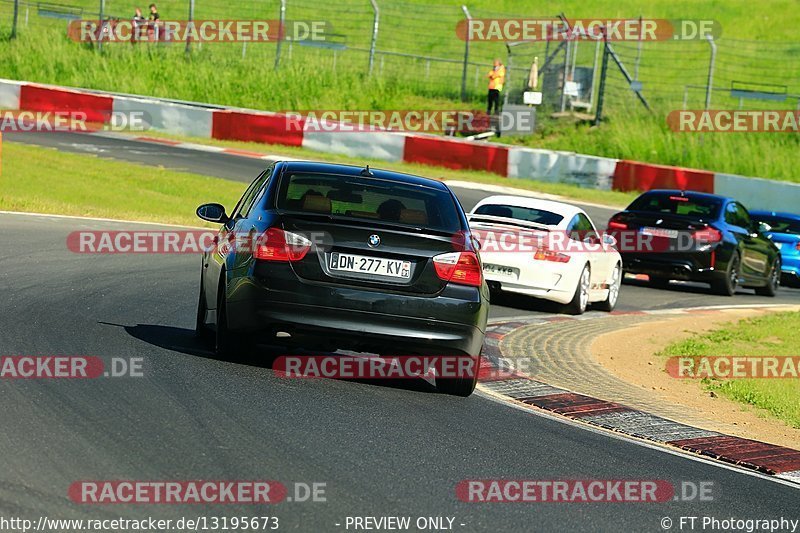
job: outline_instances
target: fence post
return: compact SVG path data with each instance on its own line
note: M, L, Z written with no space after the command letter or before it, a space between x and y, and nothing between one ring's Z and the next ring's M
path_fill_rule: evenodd
M608 65L608 58L609 54L607 36L605 28L603 28L603 55L601 68L600 81L598 92L598 100L594 122L594 125L599 125L602 120L606 80Z
M369 55L369 64L368 73L371 77L373 71L374 63L374 59L379 29L379 7L376 0L370 0L373 10L374 15L373 22L373 27Z
M466 5L462 5L461 7L467 21L467 25L465 39L465 45L461 85L461 100L466 102L467 98L466 83L467 85L467 73L469 58L471 22L472 18Z
M98 50L102 50L102 46L104 34L104 20L105 4L105 0L100 0L99 15L99 25L100 31L99 29L98 44Z
M189 0L189 10L188 21L193 24L194 16L195 0ZM187 55L190 54L191 48L191 39L190 32L187 32L187 38L185 52Z
M707 110L710 108L713 83L713 76L715 65L715 60L717 48L712 35L705 35L711 47L711 51L708 74L705 101L705 109Z
M14 0L13 12L12 27L10 39L15 39L17 34L18 15L19 11L19 0Z
M566 106L566 93L567 81L569 69L569 64L572 41L569 38L566 43L564 62L562 86L562 90L560 104L560 110L562 113L565 112Z
M278 41L276 45L276 54L274 68L276 71L279 67L281 54L282 43L284 39L285 35L285 28L286 0L280 0L279 28Z

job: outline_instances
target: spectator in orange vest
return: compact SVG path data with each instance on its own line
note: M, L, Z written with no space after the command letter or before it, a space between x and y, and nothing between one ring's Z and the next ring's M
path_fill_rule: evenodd
M489 79L487 101L487 114L491 115L493 107L495 115L500 112L500 94L503 88L505 82L506 70L504 66L499 59L494 59L493 68L487 75Z

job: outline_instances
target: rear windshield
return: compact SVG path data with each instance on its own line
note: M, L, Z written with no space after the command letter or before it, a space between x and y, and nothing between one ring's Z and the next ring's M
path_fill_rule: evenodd
M496 204L485 204L478 207L474 212L474 214L511 218L547 225L556 225L563 220L563 216L549 211L532 208L502 205Z
M779 233L800 235L800 221L781 217L754 215L751 213L752 218L760 222L763 222L767 224L771 227L770 231L774 233Z
M722 199L699 197L683 196L679 194L659 193L643 194L631 203L627 210L653 212L692 217L706 220L718 218L722 203Z
M376 178L318 174L295 173L283 177L276 204L278 209L297 212L320 213L365 220L389 222L453 233L463 230L457 205L449 192L429 187Z

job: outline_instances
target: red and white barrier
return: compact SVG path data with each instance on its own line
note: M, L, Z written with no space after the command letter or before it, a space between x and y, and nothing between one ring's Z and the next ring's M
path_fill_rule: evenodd
M0 80L0 109L16 110L20 109L20 93L22 84L19 82L4 80Z
M706 171L620 160L616 164L613 181L613 190L628 191L659 189L670 189L691 190L710 193L714 193L714 173Z
M254 142L302 147L316 151L369 159L418 163L460 170L481 170L508 177L574 184L593 189L629 191L669 188L715 193L738 198L751 208L796 211L800 205L800 184L731 175L700 170L612 159L566 152L517 147L496 143L471 141L434 135L377 130L365 132L305 130L303 118L288 117L284 114L234 108L214 109L199 104L170 102L154 98L112 95L69 88L0 79L0 109L35 111L84 112L88 121L106 123L112 112L122 113L141 112L148 126L155 130L185 136Z
M520 148L509 149L508 172L509 177L573 184L583 187L610 191L617 160L573 153L538 149Z
M397 133L380 131L358 132L312 131L305 131L303 134L302 147L319 152L340 154L353 157L373 158L386 161L399 162L403 160L405 145L405 135Z
M405 135L405 141L403 161L445 167L459 170L463 169L489 171L504 176L508 175L508 146L498 144L466 141L431 135L409 135Z
M212 132L213 115L214 111L210 109L201 107L173 103L150 99L123 97L113 97L113 112L129 114L137 112L142 113L142 117L148 128L184 136L203 138L211 138Z
M25 83L21 86L19 102L19 109L27 111L50 112L79 112L85 114L85 119L89 122L104 123L109 120L113 107L114 97L103 95L83 92L71 89Z
M765 210L795 213L800 212L800 183L781 182L759 178L746 177L728 174L716 173L714 177L714 193L739 199L750 209L757 210Z

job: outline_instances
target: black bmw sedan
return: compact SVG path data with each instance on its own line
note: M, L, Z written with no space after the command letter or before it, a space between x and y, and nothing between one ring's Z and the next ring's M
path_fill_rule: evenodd
M255 337L266 344L277 336L292 345L328 351L340 349L396 355L422 354L472 358L477 365L488 317L489 295L478 256L463 210L452 192L443 183L411 175L352 166L309 162L275 162L254 180L230 214L220 204L203 204L196 212L201 219L222 224L214 247L203 254L197 322L198 334L214 332L219 355L230 355L241 339ZM436 379L438 390L467 397L474 389L477 375Z
M714 292L721 295L733 295L739 286L754 288L757 294L774 297L780 282L781 260L779 251L742 204L734 199L712 194L677 190L652 190L642 194L623 211L614 215L609 221L608 230L617 239L625 273L649 275L651 284L665 287L670 280L683 280L709 283Z

